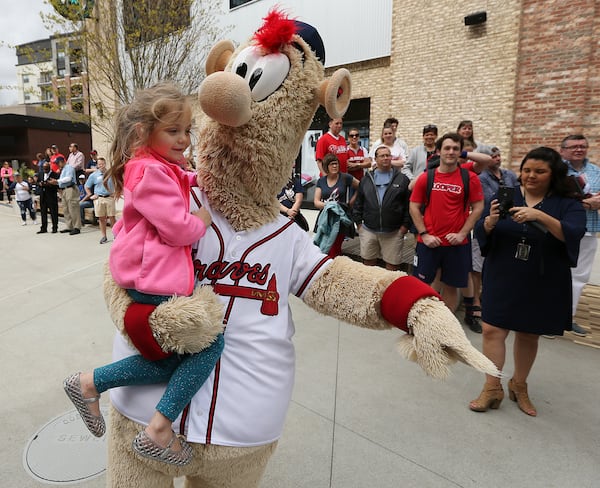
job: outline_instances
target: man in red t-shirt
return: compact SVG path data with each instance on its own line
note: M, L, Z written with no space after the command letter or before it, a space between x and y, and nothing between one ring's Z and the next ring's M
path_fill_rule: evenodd
M469 183L468 202L464 202L465 196L463 179L459 165L459 157L462 151L462 138L458 134L448 133L441 137L440 165L435 171L431 192L427 202L427 172L423 173L417 178L410 200L410 214L418 233L414 274L420 279L429 284L434 280L437 270L441 269L441 281L444 285L443 300L452 311L456 309L458 298L458 289L466 287L468 282L468 274L471 268L471 249L468 237L471 230L483 211L484 201L482 187L476 173L469 171Z
M360 136L358 128L351 128L348 132L347 163L348 173L360 181L364 175L364 170L371 167L370 159L368 161L368 151L360 145Z
M348 173L347 162L347 144L345 138L340 135L342 127L342 118L329 119L329 131L321 136L318 140L316 146L315 157L321 176L325 174L323 170L322 161L325 155L329 153L336 155L339 162L340 172L344 173Z
M65 156L59 152L57 145L52 145L51 148L51 152L52 154L50 158L51 171L53 172L60 173L60 168L57 161L57 158L62 158L66 160Z

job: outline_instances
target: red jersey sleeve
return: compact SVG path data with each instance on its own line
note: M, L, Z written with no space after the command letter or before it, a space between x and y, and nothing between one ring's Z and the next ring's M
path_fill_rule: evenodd
M427 172L425 172L418 176L418 177L413 188L410 198L410 202L421 203L425 203L426 199Z

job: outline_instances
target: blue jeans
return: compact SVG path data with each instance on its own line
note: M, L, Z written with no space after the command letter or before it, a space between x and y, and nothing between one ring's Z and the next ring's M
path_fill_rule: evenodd
M30 199L23 201L17 201L19 207L22 220L24 223L26 220L26 216L28 210L31 220L36 221L36 213L33 207L33 201L30 197Z
M85 209L88 208L92 208L93 210L94 206L93 201L89 200L85 200L87 201L81 201L79 202L80 210L80 214L82 225L85 221Z

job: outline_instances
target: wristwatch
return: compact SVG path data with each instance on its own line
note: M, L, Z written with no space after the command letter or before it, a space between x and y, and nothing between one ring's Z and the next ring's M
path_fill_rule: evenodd
M422 231L424 232L419 232L419 236L422 236L429 233L426 231Z

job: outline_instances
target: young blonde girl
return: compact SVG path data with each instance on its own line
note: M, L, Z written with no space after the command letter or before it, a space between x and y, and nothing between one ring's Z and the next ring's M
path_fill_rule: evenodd
M194 275L190 246L202 237L211 222L210 216L204 208L189 214L189 191L195 180L195 174L183 171L186 160L183 154L190 142L192 112L188 101L175 86L169 83L161 83L138 93L131 104L121 109L116 118L116 137L111 149L113 165L107 173L114 185L115 195L124 197L123 215L113 228L116 237L110 253L109 263L113 278L136 302L157 305L173 295L190 295L194 287ZM132 447L139 455L170 464L184 465L190 462L192 454L191 446L172 432L172 424L210 374L223 349L223 338L221 334L210 347L198 354L174 355L155 361L135 355L85 373L76 373L65 379L64 388L91 433L99 437L105 433L105 423L99 408L100 393L117 386L169 383L148 426L133 439Z

